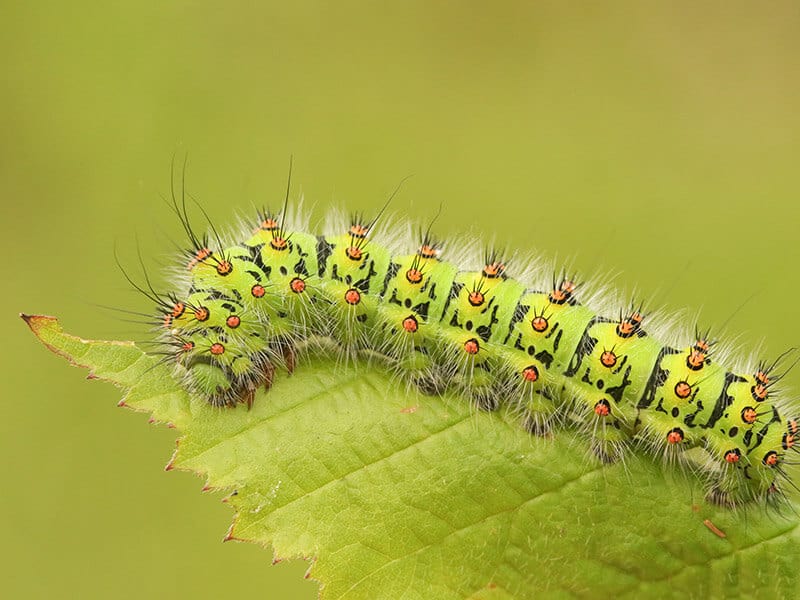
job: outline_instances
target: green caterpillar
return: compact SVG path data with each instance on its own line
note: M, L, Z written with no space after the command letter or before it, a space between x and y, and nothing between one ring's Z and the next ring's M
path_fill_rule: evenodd
M280 213L263 212L253 224L256 230L239 243L212 245L192 232L184 203L172 201L191 241L184 288L176 294L154 296L162 314L162 340L190 390L218 406L251 405L258 387L270 387L276 367L293 372L298 348L310 339L333 338L346 360L356 360L365 353L380 354L403 381L431 394L453 389L482 408L512 407L532 433L544 434L559 426L579 426L587 431L592 449L600 460L616 461L631 444L641 444L651 452L671 460L688 456L689 448L709 481L708 497L716 503L733 505L758 499L780 499L785 464L798 436L798 422L780 406L774 386L783 374L777 372L781 360L744 369L727 368L716 356L708 332L677 347L663 344L646 332L641 308L599 311L581 302L582 290L571 277L548 277L533 283L512 278L499 254L490 250L476 270L445 260L429 229L420 233L416 249L410 252L383 245L375 231L378 218L368 221L356 215L334 235L314 235L288 217L286 203Z

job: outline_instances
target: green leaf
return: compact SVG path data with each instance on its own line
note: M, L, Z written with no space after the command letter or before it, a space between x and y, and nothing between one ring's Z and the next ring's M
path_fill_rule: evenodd
M88 341L65 334L53 317L22 315L35 334L54 352L125 389L124 405L174 425L183 434L167 469L189 470L207 477L209 487L232 490L226 501L237 511L227 538L256 542L273 548L277 559L301 557L314 561L308 573L319 582L322 598L482 598L605 597L785 597L797 588L799 520L794 505L779 514L759 506L736 511L706 505L699 484L690 473L658 466L646 457L630 456L624 463L603 467L587 454L585 441L579 433L561 430L552 440L527 435L512 414L477 412L460 399L418 395L387 376L379 366L338 367L328 358L313 355L290 377L279 378L269 393L260 393L253 408L218 409L188 395L172 377L172 369L128 342Z

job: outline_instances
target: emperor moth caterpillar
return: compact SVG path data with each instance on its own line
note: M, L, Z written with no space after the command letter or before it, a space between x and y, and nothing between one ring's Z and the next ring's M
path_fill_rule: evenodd
M176 291L165 294L139 288L159 306L160 342L189 390L221 408L253 403L258 387L270 388L276 369L295 370L297 351L318 338L332 339L348 362L368 354L381 356L401 380L428 393L455 392L485 410L507 406L519 413L522 425L534 434L544 434L567 424L585 429L593 454L607 463L621 458L634 443L671 461L685 458L689 451L709 481L708 498L721 505L780 499L791 451L797 451L798 422L775 387L787 370L785 354L772 361L750 365L737 361L706 331L697 330L692 339L679 340L667 330L650 329L642 306L631 304L613 307L591 290L591 285L553 269L533 268L516 271L499 251L488 248L477 261L449 254L428 228L420 230L411 247L393 240L404 226L382 223L382 211L368 219L358 214L323 233L315 233L288 208L289 189L280 211L261 211L234 241L224 242L211 225L213 236L198 236L190 224L186 203L173 195L172 206L191 242L177 278L183 280Z

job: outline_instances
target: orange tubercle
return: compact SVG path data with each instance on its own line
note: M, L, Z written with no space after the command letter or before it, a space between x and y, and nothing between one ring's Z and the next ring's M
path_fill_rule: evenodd
M361 299L361 295L359 291L353 288L347 290L344 296L346 302L351 305L355 305L359 303Z
M468 340L464 344L464 348L465 352L471 355L476 355L479 351L479 341L473 338Z
M522 374L523 379L528 382L536 382L539 378L539 371L535 365L529 365L523 369Z
M412 314L406 318L402 322L403 329L407 332L412 333L416 332L418 329L418 323L416 318Z
M678 444L684 441L684 435L681 429L677 428L671 430L667 435L667 440L669 444Z

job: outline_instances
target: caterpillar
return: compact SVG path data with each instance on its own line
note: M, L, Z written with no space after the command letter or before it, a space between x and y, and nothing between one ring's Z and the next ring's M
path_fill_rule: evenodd
M637 446L669 462L693 465L706 479L708 500L725 506L782 499L792 450L797 452L798 420L776 386L791 366L785 364L790 351L769 362L748 363L737 359L708 331L695 330L695 336L683 339L668 327L649 327L644 307L634 303L612 306L592 284L569 274L537 266L515 269L507 254L473 239L454 245L455 253L431 233L434 221L416 232L412 246L405 244L412 227L382 219L391 197L376 215L330 216L331 228L312 234L299 209L289 209L291 170L285 198L280 211L261 210L232 242L224 242L211 223L211 235L198 236L190 222L185 193L179 199L173 190L171 206L190 242L175 273L176 291L164 294L126 278L157 305L158 343L189 391L224 409L242 404L251 406L259 387L270 388L277 368L292 374L303 348L319 339L332 341L344 363L379 357L401 382L429 394L453 392L482 409L495 410L504 406L518 414L522 426L535 435L548 435L565 426L584 430L591 453L604 463L622 460L629 449Z

